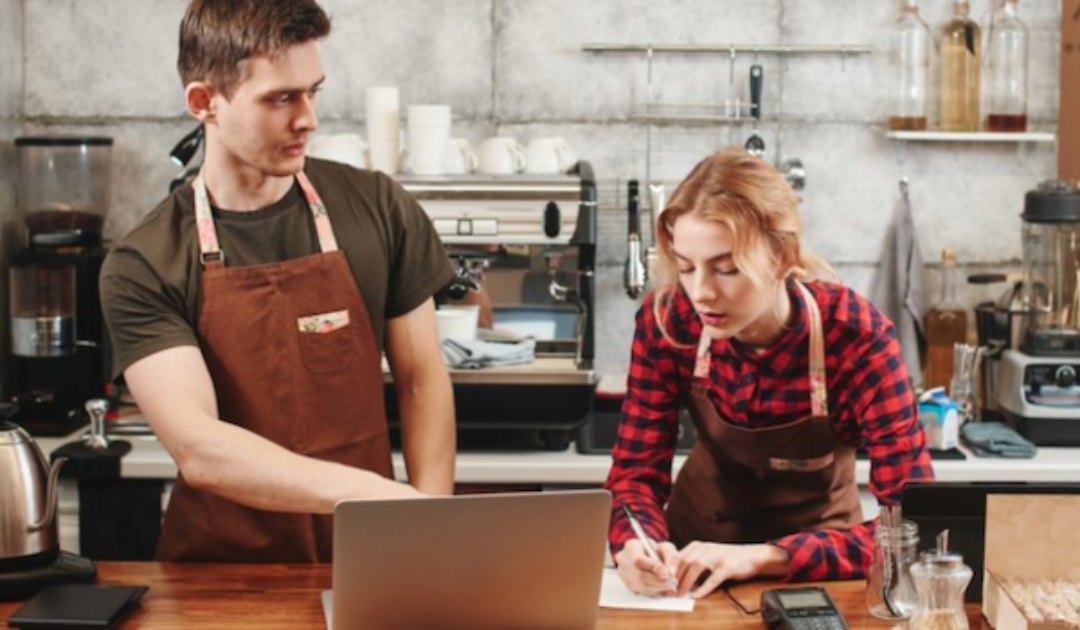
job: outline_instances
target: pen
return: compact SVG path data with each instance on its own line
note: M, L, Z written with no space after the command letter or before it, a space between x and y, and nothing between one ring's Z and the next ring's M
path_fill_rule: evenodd
M648 557L662 566L666 568L655 549L639 521L636 518L625 501L620 501L621 506L628 520L635 535L642 544L645 552ZM669 574L669 584L673 589L677 589L677 584L673 576Z

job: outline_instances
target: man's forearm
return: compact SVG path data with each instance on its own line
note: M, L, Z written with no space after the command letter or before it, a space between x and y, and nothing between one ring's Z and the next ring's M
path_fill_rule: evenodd
M246 506L269 511L330 514L337 502L343 499L389 498L415 495L412 489L368 471L298 455L243 429L222 422L213 430L214 436L199 445L185 449L190 455L178 457L178 464L186 481L194 487L214 493Z
M412 388L398 392L401 414L403 448L410 484L423 493L448 495L453 493L456 443L453 396L449 378L444 375L429 386Z

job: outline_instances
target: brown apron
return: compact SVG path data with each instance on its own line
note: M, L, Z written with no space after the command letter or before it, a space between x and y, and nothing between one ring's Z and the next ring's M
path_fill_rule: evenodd
M855 449L843 443L835 434L828 414L823 333L820 311L812 294L799 283L810 317L810 354L811 416L782 425L750 430L722 420L708 396L712 341L704 330L698 349L688 409L696 425L697 442L677 477L667 514L672 540L681 546L694 541L735 543L762 542L793 533L830 528L846 528L863 522L855 475Z
M315 223L322 252L286 262L227 269L214 226L211 208L202 175L195 179L195 208L203 273L203 294L199 322L200 343L217 395L219 417L301 455L370 470L391 479L393 472L385 411L379 349L366 308L343 253L339 250L323 203L303 172L297 175ZM246 507L211 493L191 488L181 476L174 487L166 515L157 554L159 560L187 561L303 563L331 561L332 516L264 511Z

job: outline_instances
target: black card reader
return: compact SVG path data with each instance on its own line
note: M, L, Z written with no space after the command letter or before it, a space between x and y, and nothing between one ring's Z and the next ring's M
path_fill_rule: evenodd
M803 587L765 590L761 596L761 613L764 621L770 629L779 630L850 630L845 620L826 591L817 587Z

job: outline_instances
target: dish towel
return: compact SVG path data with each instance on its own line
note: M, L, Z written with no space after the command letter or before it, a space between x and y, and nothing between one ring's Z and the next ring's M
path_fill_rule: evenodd
M926 297L923 282L924 267L916 236L910 201L906 190L903 190L896 206L870 296L870 301L894 323L903 359L912 383L916 389L921 385L922 379L920 355L925 345L925 333L923 319L926 312Z
M1021 436L1011 428L999 422L968 422L962 428L962 434L965 440L973 449L976 455L982 457L1033 458L1038 453L1035 445Z
M487 367L497 367L531 363L535 356L535 339L527 338L513 343L494 342L479 340L451 339L442 339L442 351L446 365L453 368L466 369L477 369Z

